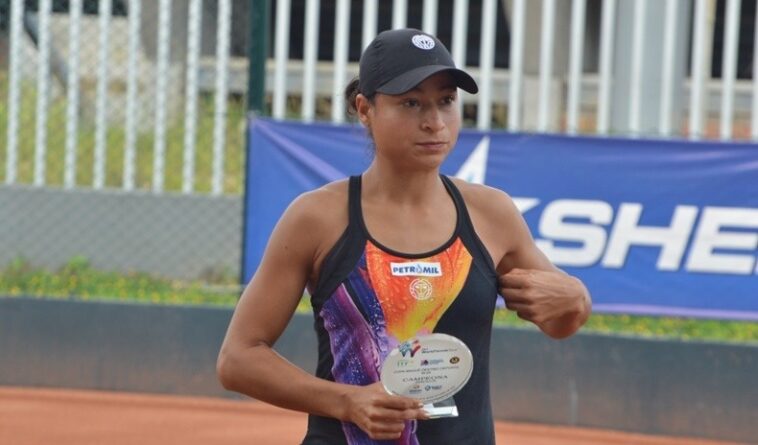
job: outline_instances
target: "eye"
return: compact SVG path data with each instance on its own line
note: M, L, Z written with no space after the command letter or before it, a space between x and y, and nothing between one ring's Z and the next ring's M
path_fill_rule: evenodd
M442 100L442 104L445 105L450 105L456 102L456 95L452 94L451 95L445 96Z
M417 100L413 98L408 98L404 100L403 99L402 105L406 108L414 108L419 106L420 102Z

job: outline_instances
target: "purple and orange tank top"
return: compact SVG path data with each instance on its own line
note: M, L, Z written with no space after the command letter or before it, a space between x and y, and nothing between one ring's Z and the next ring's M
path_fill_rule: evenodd
M345 384L368 385L379 381L381 365L391 350L399 344L415 336L432 333L445 333L461 339L470 349L474 358L474 369L470 380L454 397L459 413L458 417L408 422L401 438L393 441L374 441L354 424L314 415L310 415L304 445L433 444L494 444L494 430L489 393L489 350L492 321L497 295L497 275L490 256L475 232L462 197L452 181L444 176L440 176L457 210L456 227L451 239L432 251L419 254L409 254L391 250L372 238L363 220L361 205L361 177L355 176L349 180L349 222L345 231L324 260L319 281L311 296L318 342L317 377Z

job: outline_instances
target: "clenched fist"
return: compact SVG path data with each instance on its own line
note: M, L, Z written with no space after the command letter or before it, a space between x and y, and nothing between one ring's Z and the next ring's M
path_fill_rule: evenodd
M515 268L499 277L500 291L505 300L506 308L516 312L520 318L534 323L544 332L554 338L564 338L574 333L588 318L590 310L590 302L588 292L580 280L560 271L551 271Z

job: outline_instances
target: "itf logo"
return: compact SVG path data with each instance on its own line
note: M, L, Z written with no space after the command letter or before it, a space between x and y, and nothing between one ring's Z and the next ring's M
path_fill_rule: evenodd
M412 342L405 342L399 346L399 350L404 358L408 353L412 359L421 347L420 343L418 339L417 339Z

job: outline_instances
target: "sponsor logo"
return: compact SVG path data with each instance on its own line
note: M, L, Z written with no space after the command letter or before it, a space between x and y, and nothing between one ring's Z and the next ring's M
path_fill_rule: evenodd
M641 203L621 202L615 211L611 203L597 200L558 199L546 204L539 217L539 235L536 239L537 246L558 266L590 267L598 265L606 269L624 269L631 250L639 246L659 248L654 267L659 271L745 275L758 274L758 263L754 253L758 247L758 209L754 208L677 205L671 210L669 223L652 225L641 223L644 207ZM526 213L540 204L540 200L533 198L513 198L521 213Z
M399 345L399 350L403 357L406 357L408 354L412 359L421 348L419 340L415 340L412 342L405 342Z
M442 389L442 385L426 385L424 388L426 392L433 390L438 390Z
M411 360L403 359L398 359L397 364L396 362L397 367L405 367L409 366L412 362Z
M434 39L426 35L421 34L417 34L412 37L412 41L413 45L420 49L426 50L430 50L435 47L435 43Z
M422 359L420 366L431 366L440 364L444 361L441 359L434 359L430 360L424 359L423 361Z
M428 300L432 298L433 288L431 283L427 279L419 278L412 281L409 286L409 290L412 297L420 301Z
M412 262L398 263L392 262L390 265L392 276L424 276L431 277L442 276L441 266L439 262Z
M449 362L452 364L456 364L460 362L460 358L456 356L454 356L450 358Z
M631 250L638 247L651 247L660 249L654 266L658 271L744 275L758 275L758 260L755 255L758 244L758 208L743 207L676 205L670 209L668 222L661 224L641 224L645 204L638 202L608 202L600 200L572 199L559 199L544 203L533 197L513 197L514 203L522 214L532 211L541 212L534 232L537 245L557 266L590 267L598 266L607 269L623 269ZM476 183L485 183L490 137L485 135L456 174L460 178Z

